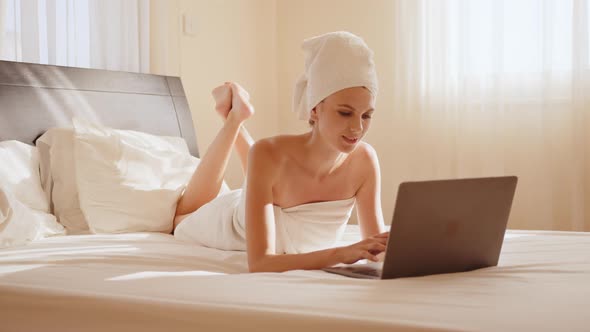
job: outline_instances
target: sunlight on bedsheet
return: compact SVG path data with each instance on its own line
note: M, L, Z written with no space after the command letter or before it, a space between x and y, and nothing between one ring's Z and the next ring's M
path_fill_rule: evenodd
M29 254L33 257L39 257L39 254L47 253L53 256L58 255L75 255L93 253L104 253L127 252L140 250L136 247L128 245L102 245L100 246L88 246L75 248L69 247L54 247L35 249L12 250L5 253L0 252L0 257L3 256L7 257L10 256L21 259L26 258Z
M149 237L170 237L173 235L154 232L150 233L151 232L140 232L136 233L131 233L109 234L90 234L78 235L81 236L91 236L93 240L98 240L121 241L135 239L145 239ZM54 238L57 239L59 238Z
M504 237L506 239L512 238L525 237L534 236L534 234L524 234L510 233L506 233Z
M30 270L46 266L46 264L36 264L32 265L4 265L0 266L0 276L8 275L9 274L24 271Z
M223 275L226 275L224 273L205 271L180 271L176 272L156 271L144 271L140 272L111 278L105 280L112 281L133 280L142 279L146 279L164 277L174 277L197 276Z

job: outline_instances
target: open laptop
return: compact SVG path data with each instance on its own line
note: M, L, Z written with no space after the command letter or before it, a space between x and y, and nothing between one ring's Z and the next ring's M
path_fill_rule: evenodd
M518 177L513 176L499 177L407 182L400 184L384 259L382 263L354 264L324 268L325 271L358 278L381 279L422 276L434 274L460 272L497 265L511 208Z

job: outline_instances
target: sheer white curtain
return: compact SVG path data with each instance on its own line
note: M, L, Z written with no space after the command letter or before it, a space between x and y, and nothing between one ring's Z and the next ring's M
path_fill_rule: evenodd
M47 64L139 72L149 72L149 29L149 0L0 0L0 59Z
M590 6L587 0L398 0L396 4L395 75L395 122L398 138L408 144L398 144L404 165L399 178L464 177L498 175L518 175L519 181L509 227L531 229L590 230Z

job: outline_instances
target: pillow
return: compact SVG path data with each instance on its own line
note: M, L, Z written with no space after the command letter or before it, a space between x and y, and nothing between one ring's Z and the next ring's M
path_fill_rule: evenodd
M30 241L53 235L61 235L65 233L64 227L57 223L53 215L38 210L32 209L22 203L8 190L0 186L0 248L5 247L25 244Z
M75 166L74 161L74 132L73 128L51 128L39 138L36 143L39 150L40 160L40 177L42 185L46 195L51 203L53 213L57 219L66 229L69 234L80 234L89 233L89 227L80 207L76 182Z
M74 123L76 137L74 146L75 154L75 170L81 208L92 231L98 233L116 233L149 231L171 233L177 201L191 177L199 161L189 153L186 143L182 138L157 136L134 131L112 129L87 123L75 118ZM222 192L230 190L224 185Z
M0 142L0 187L10 192L18 200L30 208L40 211L49 212L49 204L41 186L39 171L39 158L37 148L33 146L17 141L12 140Z

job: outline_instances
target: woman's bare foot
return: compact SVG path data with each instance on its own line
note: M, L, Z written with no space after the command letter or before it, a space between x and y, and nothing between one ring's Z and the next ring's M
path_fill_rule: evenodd
M254 108L249 101L250 96L246 90L236 83L230 82L229 86L231 89L231 109L228 115L238 121L243 122L254 114Z
M217 112L221 115L223 119L226 119L232 107L232 93L231 88L229 82L225 82L223 85L219 86L212 90L212 95L216 103L215 108Z

